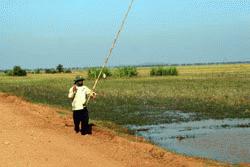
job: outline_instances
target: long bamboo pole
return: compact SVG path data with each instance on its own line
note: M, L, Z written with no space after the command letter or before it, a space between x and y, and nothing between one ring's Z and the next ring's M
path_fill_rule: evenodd
M123 19L118 31L115 36L114 40L113 40L111 48L110 48L108 53L106 57L103 65L93 86L92 90L93 92L96 88L97 84L100 79L101 76L104 69L107 65L108 62L112 54L113 50L115 47L120 35L122 30L123 30L125 24L129 13L130 12L134 2L134 0L131 0L131 1L129 5L128 9ZM87 106L89 102L91 96L88 96L88 98L86 104Z

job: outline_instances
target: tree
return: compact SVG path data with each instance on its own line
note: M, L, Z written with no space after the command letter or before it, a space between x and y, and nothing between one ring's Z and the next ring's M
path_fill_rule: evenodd
M62 64L59 64L56 68L59 73L65 72L64 71L64 69Z
M15 66L13 69L13 75L16 76L26 76L27 74L28 73L19 66Z
M28 73L19 66L14 66L12 70L7 71L6 74L10 76L26 76L27 74Z

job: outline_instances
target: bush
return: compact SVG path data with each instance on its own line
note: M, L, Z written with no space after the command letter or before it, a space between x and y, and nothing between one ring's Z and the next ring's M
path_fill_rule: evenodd
M13 70L6 70L4 73L9 76L13 76Z
M50 74L54 74L58 72L54 69L45 69L45 73Z
M73 72L69 69L68 69L63 72L65 73L71 73Z
M13 70L9 70L5 72L7 74L5 75L14 76L26 76L27 74L28 73L19 66L15 66L14 65Z
M90 68L88 71L88 78L95 78L95 80L98 76L101 70L101 68ZM111 69L105 68L104 68L102 72L103 79L104 78L112 76L112 74L110 70Z
M174 76L178 75L178 72L176 67L156 67L152 68L150 72L150 76L163 76L170 75Z
M16 76L26 76L27 74L28 73L19 66L15 66L13 69L13 75Z
M137 76L138 75L137 68L135 67L121 67L117 69L116 72L116 76L121 77L130 77Z
M34 72L36 74L40 74L41 73L41 69L35 69Z

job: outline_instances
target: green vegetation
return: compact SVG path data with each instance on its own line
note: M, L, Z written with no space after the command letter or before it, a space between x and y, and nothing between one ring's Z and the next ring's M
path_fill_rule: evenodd
M57 72L60 73L64 72L64 68L62 64L59 64L56 68Z
M121 78L126 77L130 77L137 76L138 72L137 73L137 68L135 67L121 67L113 69L112 70L108 68L104 68L101 76L104 78L113 76L117 78L117 77ZM88 78L93 79L97 78L101 70L101 68L91 68L89 69L88 70Z
M153 67L150 72L150 76L163 76L170 75L174 76L178 75L178 72L176 67Z
M14 65L13 70L6 71L6 74L9 76L26 76L27 74L28 73L19 66L15 66Z
M35 69L34 72L34 74L40 74L41 73L41 69Z
M45 69L44 72L44 73L49 74L64 73L71 73L73 72L69 69L65 69L62 64L58 64L56 67L56 69L54 68ZM35 69L35 74L40 74L42 70L43 69L38 69L39 71L39 73L36 72L37 70L36 71Z
M249 87L250 79L250 64L242 64L238 65L183 66L178 68L179 76L149 77L151 68L138 68L138 77L126 78L114 78L100 82L97 87L98 96L96 100L91 102L89 107L91 118L98 121L110 121L121 125L130 124L151 124L171 122L171 117L165 114L170 110L181 110L187 112L194 112L198 114L196 119L207 118L250 118L250 91ZM36 75L31 73L26 77L16 77L0 75L0 91L9 93L24 97L28 100L33 102L59 106L70 110L70 102L67 98L68 89L72 86L75 75L81 74L86 77L88 73L85 71L66 74L56 74L52 75L42 74ZM87 86L92 87L94 80L86 80L85 83Z
M48 74L54 74L58 72L56 70L52 68L53 69L45 69L45 73Z
M65 73L71 73L73 72L69 69L65 69L64 72Z
M117 68L115 72L115 76L122 78L123 77L133 77L138 75L137 68L135 67L121 67Z
M92 68L88 69L88 78L92 79L96 79L98 76L101 70L101 68ZM102 77L106 76L107 77L113 76L112 75L111 71L107 68L104 68L101 75L102 75Z

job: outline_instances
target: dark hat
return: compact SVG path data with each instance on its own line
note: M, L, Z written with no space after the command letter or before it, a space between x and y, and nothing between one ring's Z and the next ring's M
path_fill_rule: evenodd
M76 82L85 80L85 78L83 78L83 77L78 75L78 77L77 75L74 80L75 84Z

